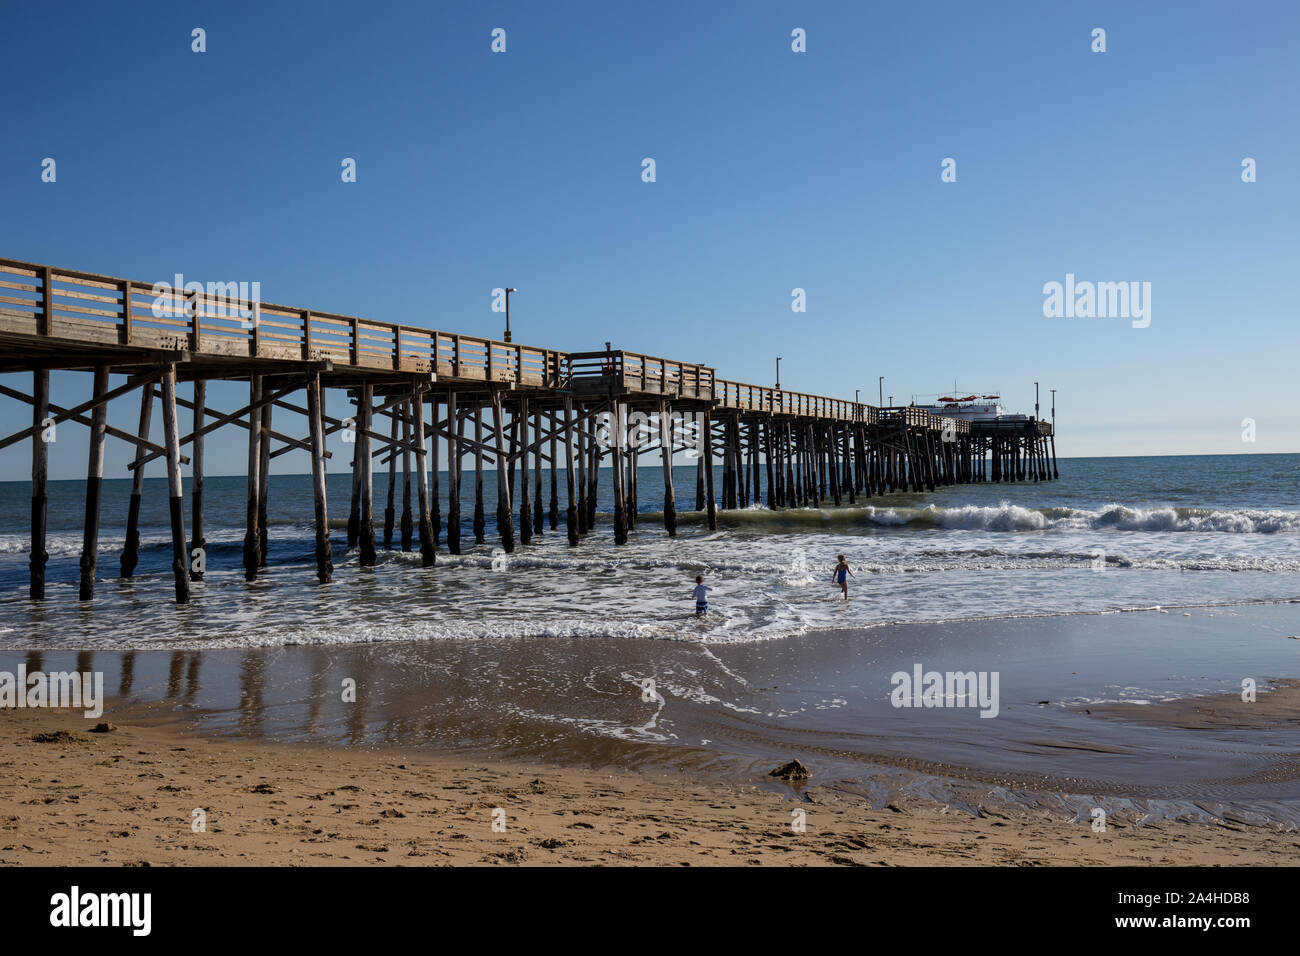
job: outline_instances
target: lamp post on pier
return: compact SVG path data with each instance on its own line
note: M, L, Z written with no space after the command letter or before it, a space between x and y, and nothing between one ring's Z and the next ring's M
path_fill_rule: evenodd
M780 382L780 363L783 359L780 357L776 357L776 378L775 387L778 391L781 387Z
M505 306L506 324L504 334L504 342L509 343L513 340L511 339L510 318L510 294L518 290L514 288L505 288Z

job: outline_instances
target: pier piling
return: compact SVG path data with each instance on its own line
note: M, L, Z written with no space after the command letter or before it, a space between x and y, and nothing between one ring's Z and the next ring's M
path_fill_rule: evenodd
M132 473L132 488L128 506L128 513L123 552L119 560L120 576L128 579L133 577L138 561L140 540L139 521L145 470L143 466L147 450L144 444L136 445L135 467ZM140 439L147 440L149 436L153 401L153 388L151 383L140 388L141 398L137 434Z
M332 561L328 515L325 466L325 443L322 416L322 392L319 372L312 372L307 385L307 402L310 436L315 532L315 554L318 581L322 584L329 583L332 578Z
M377 562L377 557L373 509L373 444L372 439L374 386L368 383L360 389L358 412L358 448L361 463L360 486L359 553L359 566L365 568L374 567Z
M93 598L97 560L104 453L107 397L109 370L107 365L100 364L95 367L93 375L93 399L85 500L85 511L82 552L80 562L80 579L79 594L80 600L87 601Z
M169 362L162 372L162 403L169 497L169 508L173 558L172 566L177 604L187 604L190 597L189 563L187 559L184 521L179 428L177 413L176 390L176 365ZM148 385L143 391L152 391Z
M261 470L261 420L259 408L262 394L262 377L256 374L250 375L247 480L246 530L244 541L243 560L246 581L252 582L256 579L261 562L260 551L261 537L258 525L260 495L258 486Z
M197 377L193 383L193 422L191 487L192 535L187 555L190 566L189 574L191 581L202 581L206 566L206 541L204 531L204 471L206 400L206 381Z
M461 521L460 506L460 472L462 456L462 446L460 440L464 425L463 418L459 415L455 390L449 390L447 400L447 416L449 437L448 472L448 499L447 544L449 553L453 555L461 555L460 525Z
M430 567L436 563L436 551L430 519L429 506L429 495L425 425L423 414L423 387L421 383L413 385L410 401L410 412L414 425L417 484L418 530L422 563L422 567Z
M34 600L43 600L45 596L45 569L49 558L46 550L48 458L48 443L45 431L49 413L49 369L42 367L33 371L33 401L32 405L33 425L31 527L31 552L29 562L29 597Z

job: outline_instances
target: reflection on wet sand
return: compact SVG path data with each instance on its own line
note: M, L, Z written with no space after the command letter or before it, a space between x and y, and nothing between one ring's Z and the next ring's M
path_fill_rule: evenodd
M1184 667L1233 683L1244 666L1259 675L1287 676L1289 644L1246 638L1290 624L1285 608L1257 608L1248 623L1229 624L1209 613L1196 619L1133 615L907 626L803 635L800 640L714 645L699 642L582 638L473 640L233 650L77 654L79 668L96 663L134 701L164 703L160 715L194 720L207 732L249 738L356 746L387 745L484 754L567 766L692 770L771 787L766 771L794 756L811 766L819 783L838 781L881 800L899 792L933 796L958 806L990 795L1027 805L1060 804L1064 795L1085 794L1161 817L1208 805L1230 808L1236 819L1300 822L1300 785L1293 767L1278 762L1295 749L1285 738L1290 724L1210 726L1103 719L1108 707L1097 702L1122 691L1205 693L1196 682L1169 683L1167 662L1174 646ZM891 673L915 666L1000 671L1002 705L995 720L982 719L974 708L898 709L890 702ZM56 666L71 655L31 653L27 667ZM1139 717L1156 710L1127 707Z

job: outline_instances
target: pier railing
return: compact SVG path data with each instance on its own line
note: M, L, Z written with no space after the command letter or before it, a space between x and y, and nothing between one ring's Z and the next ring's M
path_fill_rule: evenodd
M233 282L218 290L191 291L92 274L0 259L0 329L86 344L169 351L186 350L207 355L249 359L328 360L353 367L416 373L431 371L437 350L433 330L253 301L233 293L239 290ZM516 353L499 357L501 368L513 371L517 378L531 377L534 358Z
M564 358L567 377L575 390L604 391L611 387L618 392L630 391L645 394L710 401L716 397L714 369L707 366L680 362L619 350L567 353Z
M954 434L968 434L970 430L970 422L963 419L936 415L924 409L911 406L893 406L879 409L879 416L878 420L881 424L899 427L903 426L938 431L947 431Z
M154 351L187 351L200 355L237 359L323 361L360 370L435 374L439 380L571 389L592 393L628 393L717 403L720 408L875 425L882 423L941 429L950 421L959 433L969 432L969 423L935 416L915 407L881 408L841 399L716 379L713 367L620 350L568 353L405 325L254 301L237 294L248 291L233 283L208 284L200 292L0 258L0 333L37 336L65 341L72 347L114 346Z
M439 379L508 383L555 388L561 386L565 355L561 352L456 334L435 332L437 343L437 374Z
M720 407L749 411L766 412L781 415L817 417L840 421L873 424L877 421L877 409L866 404L773 388L723 380L718 380L716 397Z
M113 277L53 268L0 258L0 329L86 344L196 353L234 358L281 360L324 360L361 369L418 373L435 372L440 378L557 387L565 356L555 351L350 316L258 302L235 294L242 290L232 282L212 291L175 289L161 282L157 286Z

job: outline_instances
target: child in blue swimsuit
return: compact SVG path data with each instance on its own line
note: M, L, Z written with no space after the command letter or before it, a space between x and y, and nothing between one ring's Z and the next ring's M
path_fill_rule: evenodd
M840 554L833 575L833 580L840 585L844 600L847 601L847 577L854 576L846 560L845 555Z

